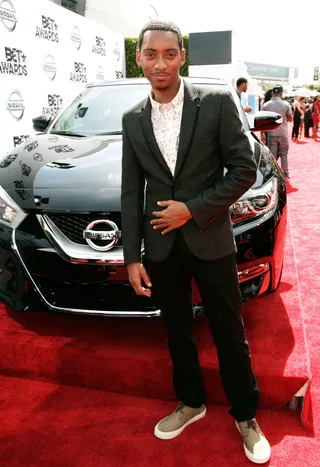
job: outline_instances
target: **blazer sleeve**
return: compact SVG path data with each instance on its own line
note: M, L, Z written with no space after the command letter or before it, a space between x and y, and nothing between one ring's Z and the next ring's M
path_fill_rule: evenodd
M252 186L256 179L256 163L251 145L240 118L237 107L229 91L221 97L219 137L220 156L224 166L227 170L226 175L217 179L213 186L200 193L194 198L186 202L188 208L200 231L204 230L211 222L222 214Z
M124 256L124 260L126 264L141 261L142 220L143 214L144 192L144 176L136 155L129 139L124 115L122 122L123 135L122 170L121 195L122 236Z

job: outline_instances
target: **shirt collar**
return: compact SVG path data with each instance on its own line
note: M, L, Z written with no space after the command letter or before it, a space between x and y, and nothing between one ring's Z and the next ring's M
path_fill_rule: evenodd
M150 96L149 94L151 105L154 110L158 110L162 108L165 109L169 109L173 107L173 108L177 106L182 104L184 99L184 83L182 78L180 78L180 84L179 91L171 102L166 104L162 104L155 101L153 97L153 93L151 89L150 92Z

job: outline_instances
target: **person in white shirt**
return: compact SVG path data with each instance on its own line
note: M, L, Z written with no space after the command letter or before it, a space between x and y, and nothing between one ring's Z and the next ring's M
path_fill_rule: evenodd
M123 247L129 280L137 295L155 298L165 323L173 369L173 379L176 396L180 402L176 410L156 424L153 434L160 439L171 439L177 436L191 423L195 422L206 415L205 394L193 331L193 318L191 281L193 277L199 288L206 310L209 326L218 351L221 378L225 392L231 405L230 411L242 436L246 455L254 463L268 462L271 454L270 445L260 429L255 418L259 397L259 391L252 367L251 358L241 315L242 306L237 273L234 238L230 224L229 207L252 186L256 178L256 164L250 143L231 93L226 87L194 85L180 77L179 70L185 59L182 36L178 27L172 23L152 20L141 30L136 58L151 86L151 94L123 115L123 145L121 202ZM141 242L143 236L145 256L141 258ZM228 174L224 176L224 167L228 167Z
M236 91L241 103L241 94L247 92L249 84L247 79L243 77L241 77L237 79L237 84L236 82L237 87ZM250 113L252 111L252 107L250 106L244 106L243 108L246 113Z

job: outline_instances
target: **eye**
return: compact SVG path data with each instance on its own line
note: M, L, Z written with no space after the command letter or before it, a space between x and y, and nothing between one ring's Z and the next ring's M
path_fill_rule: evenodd
M150 52L148 52L145 54L147 58L153 58L154 56L154 54Z

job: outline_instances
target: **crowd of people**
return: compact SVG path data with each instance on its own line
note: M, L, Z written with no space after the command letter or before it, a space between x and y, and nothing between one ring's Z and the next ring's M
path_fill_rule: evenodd
M305 138L313 138L314 140L318 140L318 131L320 120L320 93L312 98L307 98L303 96L295 96L294 98L284 97L283 99L288 102L291 107L293 116L292 141L296 142L303 139L303 134ZM269 89L265 94L263 101L264 104L272 99L273 89ZM312 130L312 133L310 137L310 130Z
M320 118L320 94L316 96L312 99L301 96L295 96L293 101L288 97L283 97L283 87L278 85L266 93L262 109L276 112L281 114L283 122L279 129L267 133L266 138L266 143L270 150L276 158L281 160L281 166L287 181L289 180L288 151L289 147L287 123L293 121L291 137L293 142L297 142L302 139L304 133L304 138L310 138L310 129L312 129L312 138L317 142L318 134L317 136Z
M308 138L312 137L316 141L318 141L318 131L320 120L320 93L313 98L307 98L303 96L295 96L294 98L284 97L282 85L275 85L274 87L266 91L265 96L259 99L259 110L275 112L281 115L282 119L281 125L276 129L261 135L262 140L266 143L276 160L280 159L282 168L286 181L290 180L288 160L289 141L288 130L288 122L293 122L291 137L293 142L299 142L303 137ZM240 99L243 92L247 92L248 86L248 80L245 78L238 78L236 91ZM253 109L244 107L245 112L249 112ZM309 135L312 128L312 136Z
M292 139L295 142L302 139L302 135L304 131L304 137L310 138L310 129L312 129L312 138L316 141L318 137L317 134L320 118L320 94L313 99L309 97L308 101L305 97L296 96L294 101L292 105L294 118L293 120Z

